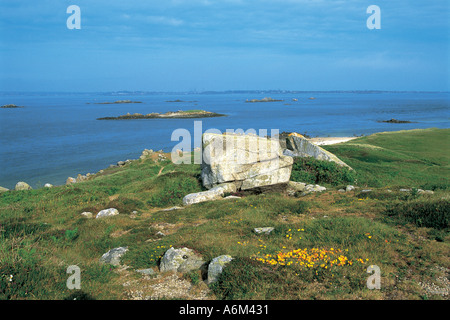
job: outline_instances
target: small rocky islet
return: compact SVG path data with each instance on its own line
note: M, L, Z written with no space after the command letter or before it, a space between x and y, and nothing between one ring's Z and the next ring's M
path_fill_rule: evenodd
M124 120L145 119L156 119L163 118L161 119L168 118L172 119L187 118L197 118L220 117L227 115L207 111L203 110L190 110L184 111L180 110L175 112L171 111L164 113L153 113L145 114L137 113L131 114L129 113L115 117L107 117L97 118L97 120Z
M23 108L23 106L18 106L14 104L8 104L0 106L0 108L10 109L15 108Z

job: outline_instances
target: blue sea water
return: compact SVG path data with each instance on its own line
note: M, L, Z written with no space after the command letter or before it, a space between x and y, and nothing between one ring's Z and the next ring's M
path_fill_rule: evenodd
M95 172L121 160L138 159L143 149L163 150L169 152L180 141L171 141L172 132L182 127L194 134L194 121L202 121L202 131L213 128L223 131L227 129L267 129L269 134L271 129L306 133L311 136L340 136L369 135L376 132L404 130L420 128L449 128L450 93L410 92L290 92L265 93L261 92L239 93L157 94L153 93L127 94L81 93L38 93L28 94L0 93L0 105L13 104L25 107L14 109L0 109L0 186L13 189L17 181L27 181L34 189L46 183L57 185L64 184L68 176ZM100 117L121 115L127 113L140 113L163 112L190 109L200 109L227 114L227 117L195 119L159 119L108 121L95 120ZM93 104L97 102L115 101L126 99L143 102L139 104ZM265 97L284 100L280 102L246 103L247 99L260 99ZM412 121L415 123L399 124L378 122L392 118ZM178 99L186 102L170 102Z

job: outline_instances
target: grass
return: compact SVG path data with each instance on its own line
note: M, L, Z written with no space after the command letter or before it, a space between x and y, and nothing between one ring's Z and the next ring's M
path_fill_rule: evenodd
M329 165L310 161L294 169L299 174L302 170L315 176L314 181L327 185L327 191L298 198L279 193L248 194L241 198L196 204L180 210L166 211L161 209L182 205L182 197L188 193L202 191L199 165L175 165L168 161L138 160L119 168L110 168L88 181L71 185L23 191L9 191L0 195L0 299L124 299L124 279L121 268L98 263L101 255L114 247L129 246L121 261L131 269L157 268L160 258L168 248L186 246L200 253L207 262L224 253L233 257L216 283L209 286L211 298L224 299L440 299L447 298L424 290L419 283L430 282L443 275L442 268L450 268L449 257L448 149L444 145L448 140L449 130L429 129L377 134L326 148L354 168L354 176L349 180L346 172L339 175ZM370 290L366 288L367 268L371 263L381 268L381 290ZM66 288L67 268L72 264L81 268L81 290L75 291ZM107 219L87 219L79 215L85 211L96 212L109 207L117 208L121 214ZM196 286L202 283L204 274L192 271L182 277ZM371 193L351 192L342 193L337 190L351 183L360 188L372 188ZM403 187L435 190L433 195L399 191ZM268 226L276 228L269 235L255 234L253 228Z

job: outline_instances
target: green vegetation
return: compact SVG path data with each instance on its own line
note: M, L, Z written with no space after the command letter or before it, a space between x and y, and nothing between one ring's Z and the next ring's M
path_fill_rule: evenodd
M127 299L125 284L135 279L139 290L146 290L141 275L132 270L151 268L157 270L161 256L171 247L191 247L208 261L220 255L227 254L233 257L216 283L209 285L209 298L218 299L440 299L449 297L424 289L421 284L430 283L443 287L436 279L448 276L449 254L449 130L429 129L377 134L326 148L355 169L352 173L312 159L296 160L292 176L297 181L326 184L327 191L296 198L280 193L247 194L241 198L201 203L179 210L163 211L173 206L181 206L184 194L201 191L200 165L174 165L171 161L137 160L119 168L108 168L87 181L65 186L22 191L8 191L0 195L0 299ZM98 263L100 258L109 249L128 245L128 251L121 259L128 269ZM67 268L72 264L81 268L82 290L70 290L66 288ZM366 287L367 267L373 263L381 268L381 290L370 290ZM96 215L101 209L116 207L121 214L109 218L88 219L80 215L87 210ZM179 276L197 289L203 288L204 272L198 271ZM252 229L267 226L275 227L270 234L256 234ZM342 193L337 191L349 183L360 188L355 191ZM164 281L164 276L153 276L149 281ZM433 190L434 194L418 192L418 188ZM411 192L400 191L401 188L413 188ZM373 192L361 192L366 187Z

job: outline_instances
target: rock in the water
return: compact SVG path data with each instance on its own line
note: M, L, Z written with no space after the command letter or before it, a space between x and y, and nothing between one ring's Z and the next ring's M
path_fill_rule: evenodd
M267 235L271 233L274 229L273 227L257 227L259 228L254 228L254 232L258 234L265 234Z
M120 247L109 250L107 253L103 254L100 260L101 263L105 263L113 265L120 265L120 260L123 255L128 251L128 247Z
M110 209L105 209L100 211L96 216L96 218L101 218L108 217L116 215L120 214L119 213L119 211L117 209L113 208L108 208Z
M213 259L208 266L207 283L210 284L217 281L218 277L222 272L225 265L232 261L232 257L228 255L223 255Z
M182 273L197 270L203 266L205 262L201 256L197 254L191 249L185 247L177 249L171 247L164 255L161 260L160 267L161 272L173 271L182 272Z
M0 193L6 192L10 190L6 188L0 186Z
M255 135L223 134L205 133L202 138L203 148L202 178L203 184L206 188L212 188L217 185L224 183L232 183L236 185L237 189L246 190L267 186L282 184L286 184L289 180L292 168L293 161L292 157L283 155L278 139L272 139Z
M283 152L283 154L288 156L295 157L313 157L319 160L330 161L334 162L341 166L351 168L344 162L330 152L311 142L307 139L301 135L296 133L291 133L286 138L286 148ZM283 136L280 136L280 139L283 139Z
M30 190L33 188L25 182L21 182L23 181L19 182L15 185L15 190Z
M215 187L209 190L201 192L189 194L183 198L183 205L191 205L197 203L222 199L225 193L231 193L236 192L236 186L232 183L228 183L226 184L222 184Z

